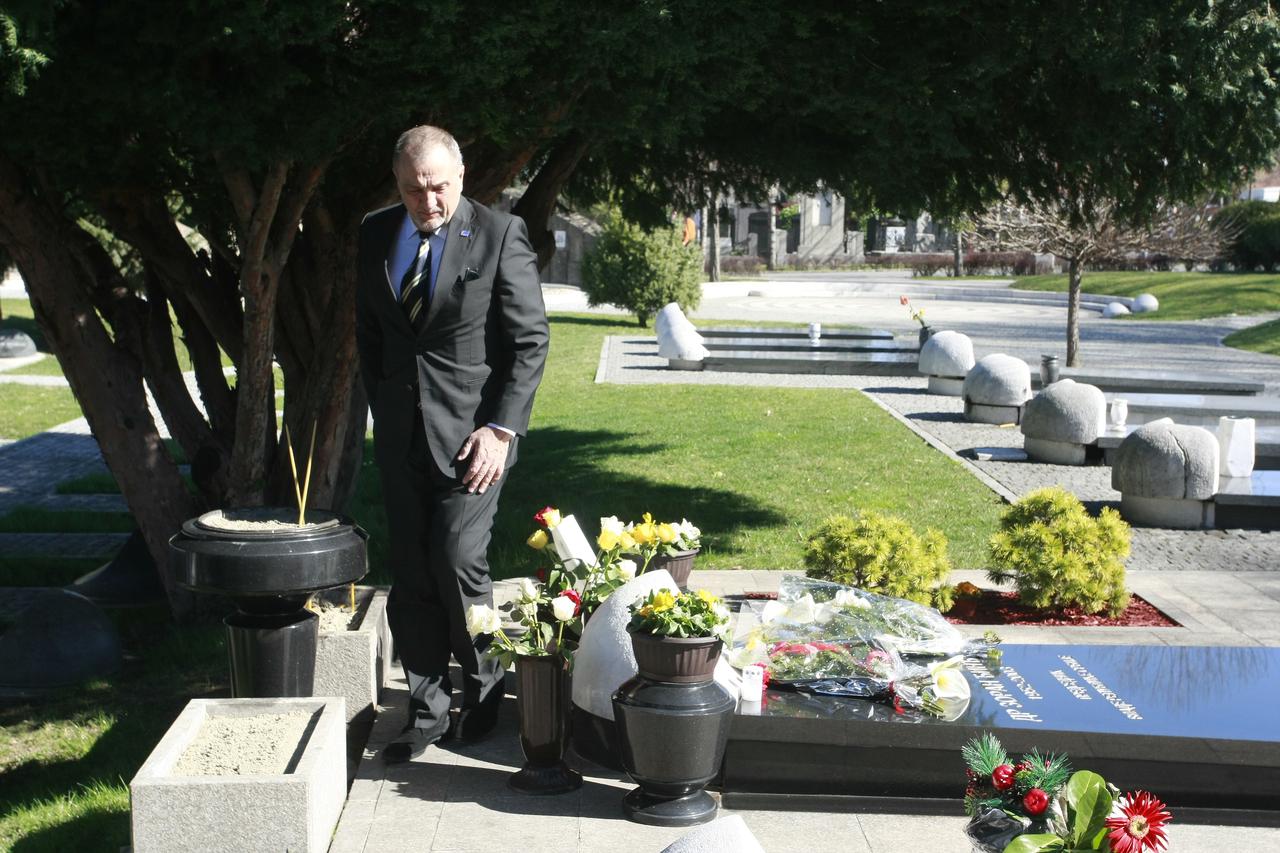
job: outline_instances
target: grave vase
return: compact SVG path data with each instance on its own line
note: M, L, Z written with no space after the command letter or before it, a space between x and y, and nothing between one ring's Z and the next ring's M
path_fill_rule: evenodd
M920 348L923 348L925 344L933 335L935 331L932 326L921 324L918 336L918 344Z
M523 767L508 779L510 788L526 794L547 795L561 794L576 790L582 786L582 775L568 767L563 758L568 741L569 696L564 659L558 655L519 655L515 666L518 688L519 738L525 761Z
M669 638L636 632L631 635L639 673L620 687L612 700L620 738L622 765L638 786L623 799L623 811L628 819L643 824L663 826L689 826L713 820L719 805L703 788L719 773L735 705L734 700L712 677L723 644L716 638Z

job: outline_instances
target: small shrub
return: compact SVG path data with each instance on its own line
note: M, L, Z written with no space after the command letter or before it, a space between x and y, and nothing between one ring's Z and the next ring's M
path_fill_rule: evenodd
M1130 602L1125 585L1124 559L1130 554L1130 528L1113 508L1104 508L1099 518L1091 518L1075 495L1056 487L1033 491L1008 508L1002 515L999 531L990 540L992 567L987 574L995 582L1013 581L1023 603L1042 609L1077 606L1089 614L1107 609L1112 616L1120 614Z
M676 301L686 313L698 307L701 295L702 255L696 242L683 247L681 230L673 228L663 228L648 232L614 214L608 218L592 249L584 256L582 266L582 285L591 306L610 304L633 311L642 327L666 304Z
M1240 231L1228 250L1229 258L1238 271L1251 271L1259 267L1270 273L1280 264L1280 205L1273 202L1253 200L1235 203L1224 208L1214 218L1222 218L1238 227Z
M809 577L849 585L877 593L906 599L945 610L952 605L952 589L944 583L952 567L946 555L946 540L940 532L930 529L919 537L904 519L872 512L859 512L853 517L836 515L828 518L808 538L804 559Z

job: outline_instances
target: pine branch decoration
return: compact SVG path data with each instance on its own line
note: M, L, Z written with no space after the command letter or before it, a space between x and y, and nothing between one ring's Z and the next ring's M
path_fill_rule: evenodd
M993 734L987 732L963 746L961 750L962 756L970 770L980 777L989 778L996 767L1008 763L1008 756L1004 748Z

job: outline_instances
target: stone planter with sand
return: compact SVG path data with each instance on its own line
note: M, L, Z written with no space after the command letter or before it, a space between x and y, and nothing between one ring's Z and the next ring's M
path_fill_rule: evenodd
M321 853L327 850L346 797L345 701L341 698L308 698L191 700L131 781L132 853L170 853L179 849L193 853L247 853L283 851Z
M347 606L348 588L329 590L316 596L320 619L313 692L317 696L345 696L347 722L372 722L381 693L389 679L393 646L386 614L387 591L369 587L356 587L356 610L354 615Z

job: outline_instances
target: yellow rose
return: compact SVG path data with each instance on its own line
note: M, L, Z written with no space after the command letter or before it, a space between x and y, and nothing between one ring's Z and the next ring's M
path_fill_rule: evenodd
M539 529L534 531L526 541L528 546L539 551L545 549L549 541L549 536L545 530Z
M544 514L543 518L547 529L553 529L559 525L561 521L561 513L555 509L548 509Z
M675 598L670 592L663 590L655 592L649 605L651 612L657 613L672 609L675 604Z
M601 549L606 551L611 550L619 544L620 536L612 531L606 530L602 530L597 539L597 544Z
M618 536L618 543L625 552L636 547L637 543L631 533L625 531Z
M657 526L657 538L664 543L671 543L675 541L677 537L677 533L674 527L668 523L662 523Z

